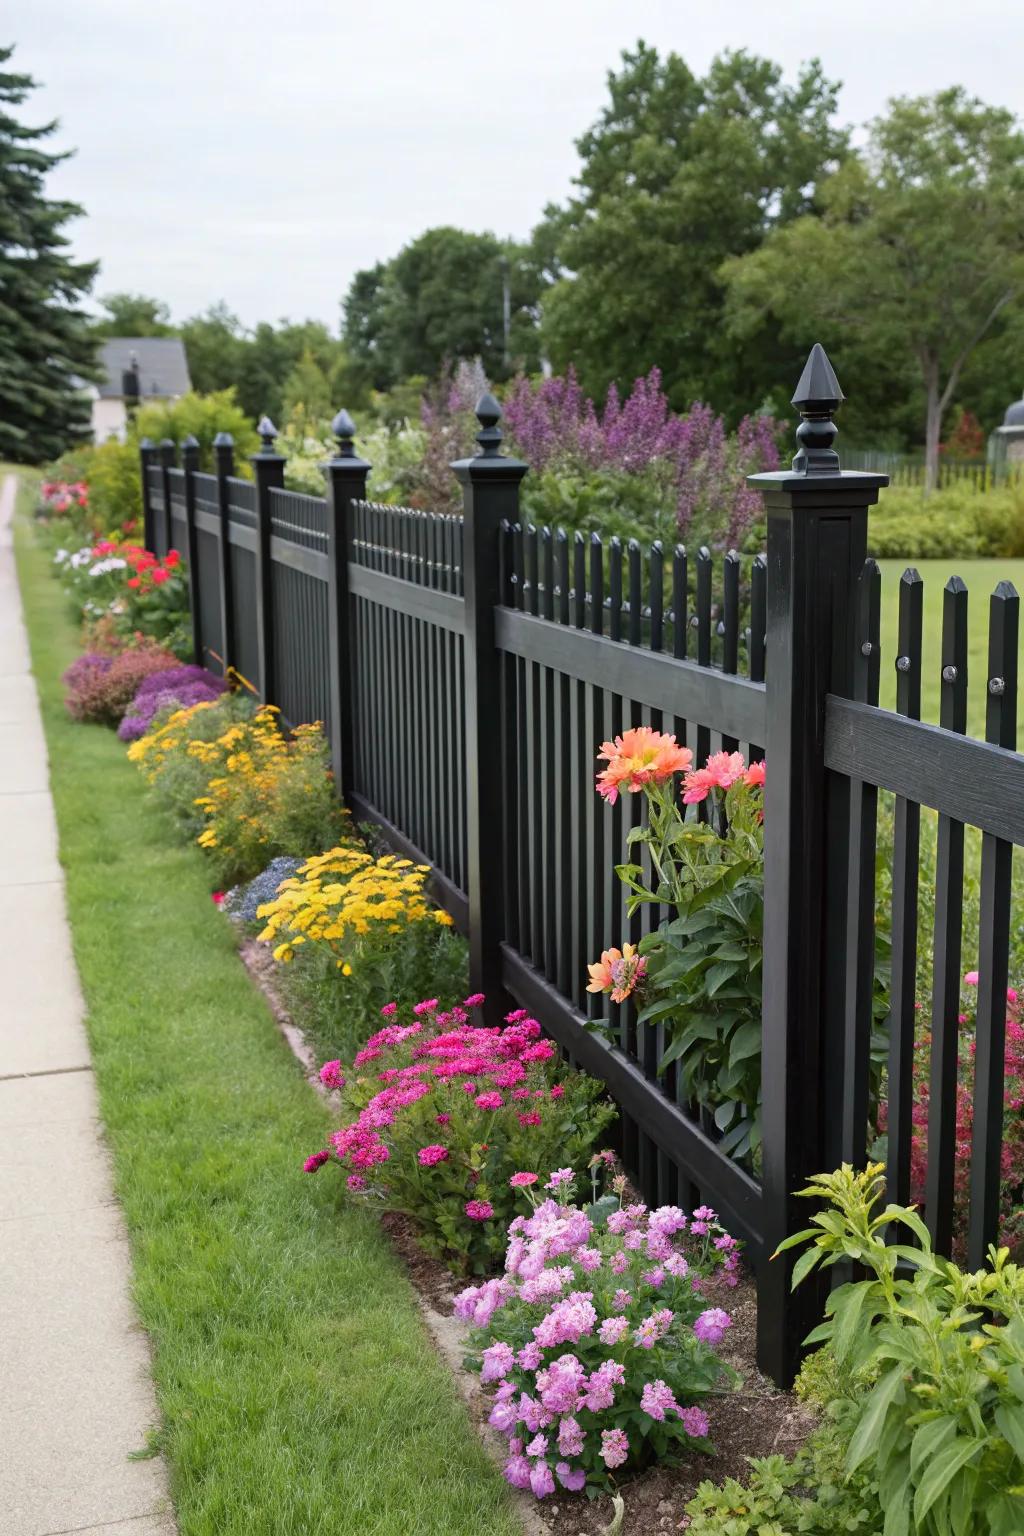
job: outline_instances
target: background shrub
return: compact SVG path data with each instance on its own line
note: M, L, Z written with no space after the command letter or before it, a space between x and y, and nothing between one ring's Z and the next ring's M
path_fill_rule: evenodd
M1018 483L981 492L964 483L933 492L927 497L914 488L885 489L869 515L868 552L879 558L925 559L942 558L1013 558L1024 555L1024 486Z
M88 653L79 659L65 672L63 680L68 690L66 702L69 713L76 720L115 726L119 724L144 679L150 675L176 666L175 657L147 637L114 657Z

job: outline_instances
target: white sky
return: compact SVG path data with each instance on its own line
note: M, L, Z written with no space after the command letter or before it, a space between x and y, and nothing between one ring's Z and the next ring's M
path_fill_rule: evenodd
M523 0L501 7L458 0L116 0L9 0L4 38L17 44L13 64L43 82L22 112L22 120L60 117L59 143L78 152L51 177L51 191L84 204L88 217L73 227L77 253L103 261L96 293L128 289L163 297L178 320L222 298L246 321L313 316L337 325L340 299L354 271L389 256L426 227L446 223L523 238L537 221L546 202L566 197L577 162L573 141L593 120L605 97L605 73L637 38L680 53L697 73L724 47L743 47L781 62L791 79L800 62L817 53L830 77L841 79L840 116L855 124L877 113L891 95L929 92L955 82L1024 116L1024 15L1017 0L719 0L701 4L661 0Z

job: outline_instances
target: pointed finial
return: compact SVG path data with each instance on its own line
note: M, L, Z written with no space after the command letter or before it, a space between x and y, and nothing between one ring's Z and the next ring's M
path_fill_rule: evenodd
M845 398L833 368L821 344L816 342L811 350L791 402L799 410L802 420L796 434L799 450L793 461L793 472L805 474L840 474L840 458L832 446L838 431L832 419L835 412Z
M200 448L199 441L195 435L190 433L185 438L182 442L181 446L183 450L191 450Z
M500 405L491 393L485 392L479 399L475 408L475 414L482 429L475 439L480 446L482 457L499 457L502 434L497 424L502 414Z
M233 437L230 433L221 431L217 433L213 441L214 448L222 449L235 447Z
M338 448L337 457L342 458L355 458L354 438L356 433L356 426L350 414L344 409L340 409L330 425L337 441Z
M264 414L257 425L257 431L261 439L262 452L273 453L278 431L268 416Z

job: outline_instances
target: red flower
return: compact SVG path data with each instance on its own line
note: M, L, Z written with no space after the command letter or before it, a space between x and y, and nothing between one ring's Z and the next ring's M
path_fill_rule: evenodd
M136 589L141 586L141 581L138 575L128 578L127 585L129 588Z
M159 567L152 571L152 579L154 584L159 585L165 583L169 576L169 572Z

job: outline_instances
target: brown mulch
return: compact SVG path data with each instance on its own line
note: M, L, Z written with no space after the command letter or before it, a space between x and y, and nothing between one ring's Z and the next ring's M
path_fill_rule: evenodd
M696 1453L682 1458L676 1467L656 1466L639 1474L619 1488L626 1506L621 1536L647 1536L683 1529L684 1507L701 1481L746 1476L748 1458L776 1453L790 1455L802 1444L815 1422L813 1413L791 1393L778 1391L756 1368L756 1289L752 1277L745 1272L735 1290L710 1280L703 1287L709 1305L722 1305L734 1319L720 1353L741 1379L735 1390L727 1388L704 1404L711 1421L712 1456ZM422 1302L424 1319L438 1349L456 1375L458 1389L467 1402L473 1420L495 1454L499 1453L498 1437L485 1426L490 1401L474 1378L458 1369L462 1326L452 1319L453 1296L465 1284L420 1246L415 1221L399 1213L381 1212L380 1221ZM543 1502L517 1498L528 1531L548 1531L553 1536L598 1536L612 1520L610 1499L590 1500L583 1494L557 1493ZM312 1084L323 1094L311 1051L287 1011L274 985L274 965L265 947L246 939L240 947L242 961L267 997L276 1021Z

